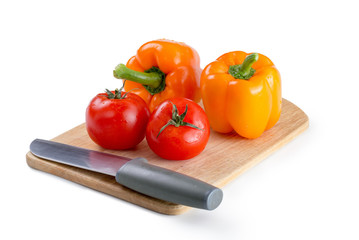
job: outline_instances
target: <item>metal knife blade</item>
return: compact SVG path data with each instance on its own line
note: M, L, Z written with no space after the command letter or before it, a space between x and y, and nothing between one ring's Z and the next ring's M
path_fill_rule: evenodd
M146 159L142 158L131 159L124 157L86 149L60 143L39 139L35 139L30 145L30 151L37 157L52 161L109 175L115 176L117 182L127 187L143 194L163 200L175 203L203 209L212 210L218 207L222 200L223 194L220 189L216 187L194 178L160 167L149 164Z
M30 150L35 156L49 160L80 168L105 174L109 175L116 176L117 171L126 163L132 159L124 157L105 153L97 151L90 150L56 142L39 139L35 139L30 145Z

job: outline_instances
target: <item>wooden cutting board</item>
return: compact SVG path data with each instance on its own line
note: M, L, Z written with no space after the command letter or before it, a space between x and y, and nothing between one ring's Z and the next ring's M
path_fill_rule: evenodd
M259 138L252 140L245 139L235 134L220 134L212 131L210 137L209 141L204 151L199 155L193 159L182 161L172 161L164 160L155 155L149 148L145 140L144 140L134 149L122 151L106 150L98 146L88 137L85 125L84 123L52 139L54 141L80 147L125 156L130 158L141 157L147 158L151 164L157 165L166 168L194 177L218 187L222 187L237 177L242 173L255 165L308 128L309 122L307 115L300 109L292 103L283 98L283 110L279 121L274 127L267 131ZM26 156L27 164L31 167L66 179L99 191L152 210L158 212L171 215L181 214L192 208L185 206L171 203L149 197L131 190L118 184L113 177L41 159L28 152Z

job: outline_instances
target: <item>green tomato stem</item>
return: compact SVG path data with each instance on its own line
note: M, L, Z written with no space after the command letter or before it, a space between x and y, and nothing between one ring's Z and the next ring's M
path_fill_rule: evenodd
M172 106L173 106L172 111L172 119L169 120L160 130L156 138L169 126L171 125L177 127L186 126L197 129L198 130L204 131L204 129L202 129L197 126L190 123L184 121L184 119L187 114L188 109L188 105L186 105L185 111L180 115L179 115L177 106L171 102Z

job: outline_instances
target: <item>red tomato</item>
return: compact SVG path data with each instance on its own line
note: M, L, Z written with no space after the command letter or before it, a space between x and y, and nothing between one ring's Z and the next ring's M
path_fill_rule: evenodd
M161 103L152 113L149 120L146 131L146 139L150 148L158 155L163 158L171 160L183 160L193 158L203 151L209 139L210 129L208 119L203 109L197 104L191 100L184 98L172 98Z
M143 99L135 94L129 93L124 93L118 90L111 92L107 90L107 93L101 93L94 97L87 108L86 113L86 126L88 134L93 141L102 147L108 149L114 149L118 150L131 148L135 146L144 139L146 127L150 114L149 110Z

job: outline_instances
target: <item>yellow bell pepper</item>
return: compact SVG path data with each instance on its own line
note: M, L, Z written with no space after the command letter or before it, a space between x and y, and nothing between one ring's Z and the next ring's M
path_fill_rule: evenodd
M252 139L258 137L266 130L274 126L279 119L281 112L282 99L281 90L281 78L279 72L269 58L261 54L255 53L250 54L240 51L236 51L227 53L221 56L215 61L207 65L201 75L201 91L204 108L209 119L210 125L213 130L223 133L228 133L234 130L243 137Z

